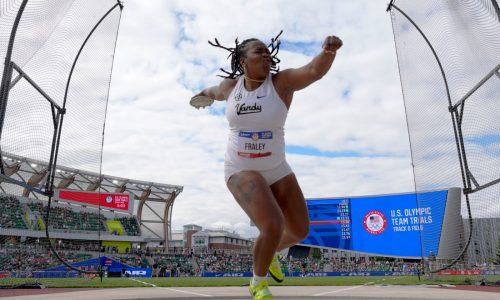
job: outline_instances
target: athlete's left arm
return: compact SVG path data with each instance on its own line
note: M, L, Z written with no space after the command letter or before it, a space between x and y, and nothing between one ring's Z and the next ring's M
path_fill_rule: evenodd
M285 94L293 94L293 92L300 90L308 86L314 82L322 78L330 69L335 58L337 50L342 46L342 42L337 36L328 36L325 40L322 47L324 49L318 55L314 57L312 61L305 65L299 68L286 69L278 73L277 82L274 84L278 85L280 90L284 91Z

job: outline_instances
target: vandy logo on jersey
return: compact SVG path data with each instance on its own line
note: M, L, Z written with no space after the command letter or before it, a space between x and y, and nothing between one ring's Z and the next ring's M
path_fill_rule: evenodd
M252 105L246 105L246 103L241 103L243 104L236 104L236 111L237 115L247 114L256 113L260 113L262 110L262 106L255 103Z
M378 235L384 232L387 226L387 220L384 214L379 211L375 210L372 210L366 214L363 220L363 224L366 231L371 234Z

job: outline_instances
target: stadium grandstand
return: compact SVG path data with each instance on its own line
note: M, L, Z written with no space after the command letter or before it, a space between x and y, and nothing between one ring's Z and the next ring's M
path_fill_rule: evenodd
M112 176L95 174L87 171L57 166L56 179L54 183L55 194L50 205L50 220L46 220L48 197L32 191L29 186L36 187L42 184L47 174L47 168L44 162L3 152L2 158L6 176L15 180L24 182L25 186L14 184L4 178L0 183L0 250L2 258L0 262L0 272L16 272L22 276L61 265L61 262L47 249L46 228L50 233L50 237L55 248L61 257L70 263L74 263L97 258L104 254L111 257L141 252L150 242L159 245L163 254L170 251L172 207L176 198L183 190L182 186L140 181ZM106 200L96 203L87 200L97 195L107 195ZM138 264L134 258L133 265L150 265L143 262ZM114 203L116 199L129 201L125 202ZM79 197L71 198L76 192ZM157 213L163 209L163 215ZM121 261L120 256L114 259ZM102 202L109 206L101 206Z
M140 181L112 176L95 174L91 172L58 166L54 186L55 191L65 190L98 193L114 193L131 195L131 202L127 210L109 207L99 207L93 204L54 197L55 202L51 210L53 224L49 224L54 231L55 237L63 234L64 230L91 232L104 231L109 235L111 240L120 240L119 235L140 236L140 232L145 230L148 236L154 236L153 241L160 241L167 249L171 234L171 218L174 201L183 190L182 186ZM0 189L6 199L11 199L1 203L2 207L12 207L2 214L11 216L10 220L3 221L6 217L2 217L2 231L7 228L44 230L43 215L46 210L47 197L38 193L34 193L28 188L2 180L0 184ZM28 185L35 187L41 184L47 174L46 163L28 158L4 153L2 158L8 177L24 182ZM163 206L163 213L161 217L157 212L159 206ZM100 213L104 217L99 221ZM10 228L6 223L12 223ZM159 228L156 224L162 224ZM151 211L154 206L155 212ZM136 208L134 202L138 203Z

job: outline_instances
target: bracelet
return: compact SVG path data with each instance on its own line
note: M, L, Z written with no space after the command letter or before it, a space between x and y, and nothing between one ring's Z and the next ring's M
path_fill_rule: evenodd
M324 48L323 49L324 52L329 54L334 55L336 54L336 51L328 50Z

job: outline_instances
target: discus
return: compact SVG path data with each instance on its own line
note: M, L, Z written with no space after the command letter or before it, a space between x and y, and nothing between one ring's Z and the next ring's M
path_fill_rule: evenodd
M214 99L212 99L206 96L202 95L198 95L191 98L190 102L191 103L189 104L198 109L200 108L204 108L211 105L214 101Z

